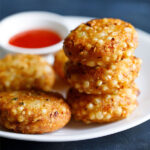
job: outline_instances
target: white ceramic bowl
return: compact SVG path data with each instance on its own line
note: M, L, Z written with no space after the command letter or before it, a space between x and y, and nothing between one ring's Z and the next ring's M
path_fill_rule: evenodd
M3 50L6 51L10 53L19 53L38 54L44 54L42 55L52 54L56 52L58 50L62 48L62 46L63 40L67 35L69 30L62 16L52 13L48 12L38 11L31 11L29 12L24 12L12 15L5 18L0 22L0 45ZM8 42L12 36L20 32L31 29L40 29L50 29L56 32L61 36L62 40L58 43L54 45L42 48L23 48L11 45Z

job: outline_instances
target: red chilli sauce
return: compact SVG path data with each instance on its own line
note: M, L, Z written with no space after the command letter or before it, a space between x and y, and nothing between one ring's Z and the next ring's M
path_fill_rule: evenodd
M56 44L62 40L60 36L55 32L51 30L45 29L34 29L32 30L28 30L17 34L10 38L9 43L10 44L14 46L25 48L41 48L54 45L55 44Z

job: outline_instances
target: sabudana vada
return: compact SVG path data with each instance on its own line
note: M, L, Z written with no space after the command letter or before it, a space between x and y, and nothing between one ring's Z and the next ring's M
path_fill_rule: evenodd
M62 50L58 51L55 55L55 58L53 67L55 71L58 75L59 77L64 78L65 78L65 73L64 69L65 65L68 60L67 56L65 55L64 50Z
M49 93L33 91L9 91L7 92L0 92L0 122L1 126L13 131L18 132L29 134L38 134L55 131L63 127L69 122L71 115L70 109L68 105L65 103L63 98L60 94L56 93L49 92Z
M28 55L22 54L10 55L10 54L0 60L0 91L7 90L23 90L36 89L44 91L50 91L55 81L55 74L53 69L51 65L47 63L45 59L43 57L35 55Z
M75 88L80 92L84 92L88 94L117 94L120 89L129 86L136 78L140 70L141 63L141 59L137 58L133 56L133 57L126 58L122 60L117 63L112 64L106 67L96 66L98 67L90 67L83 65L71 62L68 62L66 65L66 77L71 86Z
M136 100L139 93L139 91L136 87L132 87L130 88L122 89L118 95L111 95L107 94L101 95L94 95L90 94L80 93L75 89L70 89L68 93L67 100L71 108L72 114L75 119L75 120L79 120L84 122L87 123L107 123L123 119L127 117L134 111L137 106L138 103L137 100Z
M93 67L97 65L101 66L105 66L108 64L120 61L121 60L132 55L133 55L134 51L138 44L138 38L137 33L134 27L130 24L126 22L119 19L107 18L103 18L105 19L95 19L87 22L80 25L69 34L64 41L64 48L63 46L66 55L68 56L70 60L76 62L80 62L81 64Z

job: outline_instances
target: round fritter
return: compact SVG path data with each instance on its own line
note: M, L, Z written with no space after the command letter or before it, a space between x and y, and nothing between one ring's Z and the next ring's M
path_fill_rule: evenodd
M139 90L135 87L131 87L133 88L128 88L120 90L120 93L117 95L94 95L90 94L80 93L76 90L72 88L73 89L70 89L68 93L67 100L71 108L72 113L73 117L77 120L80 120L86 123L90 123L94 122L99 123L106 123L114 121L123 119L133 112L137 106L137 104L138 104L136 100L139 93Z
M7 90L19 90L36 89L44 91L50 91L52 86L53 86L55 79L55 74L53 68L48 64L44 58L36 55L29 55L17 54L15 55L8 55L4 58L0 60L0 91Z
M121 88L125 87L132 83L138 75L140 68L141 63L141 59L137 58L133 56L122 60L117 63L110 65L106 67L102 67L98 66L96 67L90 67L79 64L68 62L66 65L66 77L71 86L75 88L80 92L84 92L88 94L116 94L120 89Z
M18 132L30 134L45 133L54 131L63 127L69 122L71 115L70 109L68 105L65 103L63 98L60 94L56 93L47 93L35 91L12 91L7 92L0 92L0 124L4 127L13 131Z
M103 19L95 19L88 22L80 25L68 35L64 42L64 50L66 54L71 60L75 62L79 62L85 65L92 67L97 65L102 66L118 61L119 61L124 58L131 56L134 52L134 50L137 46L138 42L138 38L137 33L132 25L119 19L105 18Z
M53 66L56 73L62 78L66 77L65 76L64 73L65 75L64 71L64 68L65 64L68 60L68 59L63 50L58 51L55 55L55 59L54 64Z

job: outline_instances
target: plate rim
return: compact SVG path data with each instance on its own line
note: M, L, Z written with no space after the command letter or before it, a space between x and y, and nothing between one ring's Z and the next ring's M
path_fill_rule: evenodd
M144 118L136 120L136 122L129 123L125 126L120 126L119 130L118 127L116 130L116 128L112 130L113 129L108 129L106 133L105 131L102 136L101 134L100 137L97 133L93 133L91 134L90 132L90 137L86 136L88 135L88 133L83 135L82 137L80 134L80 137L75 136L75 137L65 136L66 137L62 136L64 137L59 136L62 138L56 139L58 138L57 135L54 139L54 137L51 137L45 138L43 135L42 139L40 135L38 138L38 135L29 134L25 134L17 133L6 131L0 131L0 137L2 137L10 139L21 140L27 141L44 142L67 142L80 141L85 140L98 138L103 137L108 135L112 135L116 133L117 133L130 129L143 123L150 119L150 113L148 116L147 114ZM5 133L2 133L3 132Z

